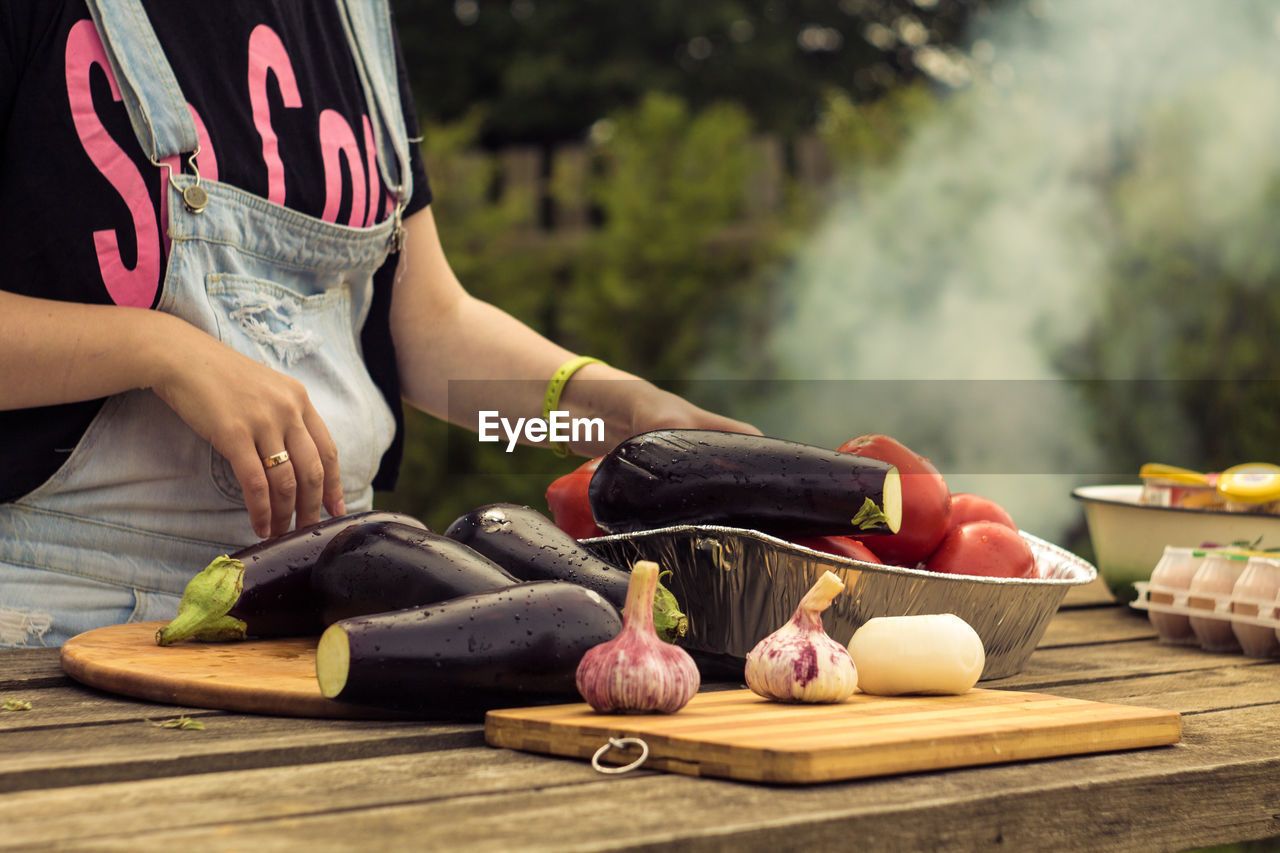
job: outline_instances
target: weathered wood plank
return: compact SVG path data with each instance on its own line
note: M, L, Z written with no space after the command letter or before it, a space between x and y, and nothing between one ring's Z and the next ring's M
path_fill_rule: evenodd
M33 729L156 719L179 714L195 715L215 713L203 709L155 703L113 695L72 683L65 686L46 687L14 691L8 695L28 701L32 706L29 711L0 713L0 755L5 754L7 746L22 741L23 737L5 737L11 733Z
M165 713L130 721L8 732L0 735L0 792L48 788L101 782L178 776L215 771L304 764L473 746L483 743L482 728L476 724L373 723L357 721L320 721L217 714L210 712L199 716L206 727L202 732L170 729L154 725L174 715Z
M802 850L847 848L854 838L859 849L1170 850L1280 834L1274 804L1280 796L1280 759L1275 748L1280 719L1274 706L1196 715L1189 719L1182 746L900 777L868 782L783 788L650 773L608 780L594 776L581 763L479 749L185 778L168 789L169 811L155 801L167 791L152 781L16 795L0 803L0 819L13 821L13 846L32 845L51 835L61 849L168 849L341 850L354 846L407 847L464 851L661 850L704 851L753 849ZM75 802L84 810L75 820L50 819Z
M746 213L749 218L760 218L775 214L782 206L786 168L782 141L775 136L767 135L754 140L752 146L755 157L753 173L744 191Z
M1110 606L1085 609L1062 609L1051 619L1036 649L1066 646L1087 645L1144 639L1154 639L1157 635L1146 615L1125 607Z
M519 146L502 150L500 157L503 195L515 198L524 208L524 214L520 219L519 225L534 230L539 226L545 189L542 171L542 151L535 146Z
M588 190L591 162L589 149L584 145L567 145L556 148L553 154L549 191L554 201L554 227L559 230L579 230L590 226L590 198Z
M5 827L0 849L38 846L54 841L88 838L133 826L157 830L214 822L232 823L384 806L395 802L428 802L481 794L600 782L601 777L584 762L564 761L483 746L360 759L213 773L197 776L17 792L0 798L0 826Z
M1231 666L1196 671L1060 685L1053 689L1053 694L1066 697L1173 710L1185 715L1275 704L1277 720L1280 724L1280 666Z
M796 171L796 180L807 189L813 191L830 190L836 175L836 170L831 158L831 153L823 140L814 134L805 134L796 138L793 143Z
M59 650L55 648L0 650L0 654L3 658L3 663L0 667L0 693L6 693L38 687L52 686L70 683L70 679L63 673L58 663L59 657Z
M1189 672L1222 667L1237 667L1245 669L1280 666L1280 659L1259 660L1238 654L1207 652L1195 647L1168 646L1151 639L1094 645L1067 646L1038 649L1032 654L1021 672L1011 677L981 682L984 687L1049 691L1059 685L1128 678L1165 673Z

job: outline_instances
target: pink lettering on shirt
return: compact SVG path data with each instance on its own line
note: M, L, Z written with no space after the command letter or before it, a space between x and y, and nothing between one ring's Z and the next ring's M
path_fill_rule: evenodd
M267 77L269 72L275 75L284 107L297 109L302 103L292 65L281 39L269 26L262 24L254 28L249 37L248 86L254 124L262 140L262 157L267 170L268 200L282 206L285 202L285 168L279 152L278 138L272 126L267 93Z
M363 223L365 227L370 227L375 223L377 216L377 204L381 190L381 184L377 162L377 154L372 125L368 116L362 116L365 160L367 167L367 184L369 188L367 212Z
M324 109L319 116L319 133L325 177L326 202L321 218L326 221L336 222L341 200L343 184L341 158L345 157L348 171L352 180L352 197L349 226L360 227L366 215L366 189L363 163L355 136L349 124L341 114L331 109Z
M136 166L104 128L94 108L90 80L95 65L104 73L115 101L121 101L121 93L108 63L105 51L92 21L85 19L74 24L69 31L65 57L65 73L70 111L75 129L86 154L123 200L131 215L136 243L136 261L133 268L126 267L120 256L120 235L114 230L98 230L92 234L101 276L109 295L116 304L148 308L154 299L159 280L160 258L160 238L154 210L146 182Z

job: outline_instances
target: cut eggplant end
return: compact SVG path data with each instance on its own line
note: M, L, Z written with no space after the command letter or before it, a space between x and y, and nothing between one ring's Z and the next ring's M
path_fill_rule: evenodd
M893 467L886 473L883 486L882 497L883 510L889 529L891 533L898 533L901 526L903 509L902 496L901 476L897 467Z
M326 629L318 642L316 654L316 674L322 696L332 699L338 697L346 687L350 666L350 642L346 631L339 625L335 624Z

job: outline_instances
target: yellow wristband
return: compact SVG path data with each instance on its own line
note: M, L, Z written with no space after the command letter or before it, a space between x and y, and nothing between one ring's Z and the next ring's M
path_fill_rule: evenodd
M564 388L573 375L584 366L594 363L603 363L600 359L587 356L577 356L567 361L558 368L549 381L544 398L543 413L543 420L550 420L551 412L559 406L559 401ZM568 447L564 443L556 442L551 445L553 451L559 456L568 456Z

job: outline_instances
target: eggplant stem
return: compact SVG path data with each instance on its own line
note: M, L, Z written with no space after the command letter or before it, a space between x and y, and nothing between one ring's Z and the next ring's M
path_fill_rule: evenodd
M242 621L226 615L239 599L243 587L244 565L240 560L222 554L188 582L178 608L178 615L156 633L157 645L166 646L191 637L205 640L236 640L245 638L248 626Z
M661 640L671 643L686 635L688 628L688 618L680 609L678 600L661 582L661 577L671 574L669 570L660 573L653 601L653 616L655 632Z

